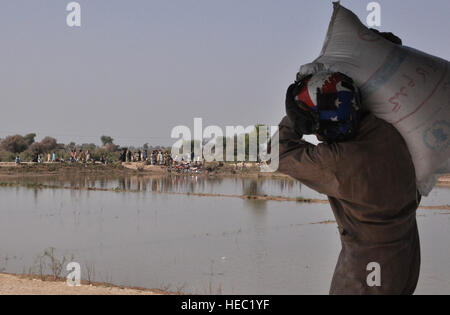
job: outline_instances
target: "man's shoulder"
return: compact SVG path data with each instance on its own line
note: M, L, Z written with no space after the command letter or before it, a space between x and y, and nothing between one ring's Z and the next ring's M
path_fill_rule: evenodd
M389 139L395 138L396 140L403 141L402 137L398 131L393 125L386 121L382 119L377 117L373 114L369 113L362 119L359 132L355 140L361 140L369 138L382 139L387 140L386 137L389 137Z

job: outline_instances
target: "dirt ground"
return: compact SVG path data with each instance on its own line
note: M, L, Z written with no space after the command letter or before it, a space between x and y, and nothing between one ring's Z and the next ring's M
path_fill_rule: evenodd
M160 295L161 293L157 292L147 291L125 288L101 286L83 285L79 287L69 287L65 282L43 281L36 279L31 279L30 277L5 274L0 274L0 295Z

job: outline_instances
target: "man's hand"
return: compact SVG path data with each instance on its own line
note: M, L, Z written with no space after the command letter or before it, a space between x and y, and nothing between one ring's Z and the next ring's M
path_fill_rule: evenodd
M295 99L295 98L300 92L302 87L297 83L293 83L295 84L290 85L286 93L286 112L291 122L290 127L296 130L296 132L302 136L305 134L313 134L313 118L307 109L302 109L301 107Z
M371 28L370 30L376 33L385 39L388 40L393 43L398 45L402 45L402 40L398 37L392 33L390 32L379 32L378 30Z
M287 116L282 119L279 125L279 140L280 148L279 146L280 155L293 149L293 148L297 148L299 144L304 143L302 139L303 135L297 132L289 118Z

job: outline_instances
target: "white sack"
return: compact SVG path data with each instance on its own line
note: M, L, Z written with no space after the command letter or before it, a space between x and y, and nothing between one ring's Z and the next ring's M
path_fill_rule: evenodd
M440 174L450 173L450 152L449 148L450 132L450 85L449 62L408 47L396 45L376 34L363 25L355 14L338 3L334 3L334 12L320 57L312 63L301 67L300 74L311 74L322 70L339 71L353 78L361 89L363 105L378 117L394 125L406 141L415 166L418 188L422 195L428 195L433 188Z

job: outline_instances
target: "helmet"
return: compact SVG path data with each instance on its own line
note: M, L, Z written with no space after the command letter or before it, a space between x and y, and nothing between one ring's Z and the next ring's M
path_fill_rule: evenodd
M345 141L352 138L358 132L360 119L360 93L358 88L354 83L352 79L342 73L318 72L318 73L301 78L295 83L289 87L286 99L286 107L287 115L293 123L297 131L302 134L316 134L322 136L326 142L332 142Z

